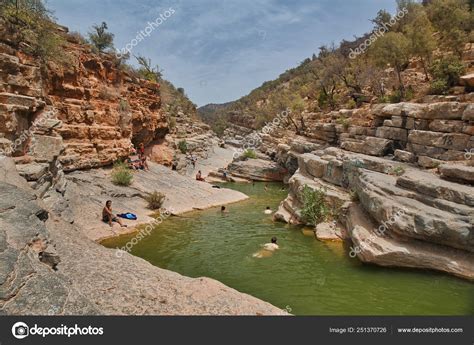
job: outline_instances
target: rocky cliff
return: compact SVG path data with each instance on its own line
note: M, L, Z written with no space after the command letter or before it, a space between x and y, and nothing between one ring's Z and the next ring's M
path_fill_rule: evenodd
M168 131L168 121L161 108L160 93L160 85L140 79L131 77L123 71L111 55L93 53L89 47L81 44L72 37L64 33L69 41L65 48L71 60L68 64L61 65L52 63L46 64L13 48L3 34L4 38L0 44L0 66L1 72L0 97L2 145L4 149L13 148L11 156L21 156L28 153L35 160L41 163L50 163L56 156L66 171L103 166L127 155L131 144L142 142L146 144L165 135ZM48 158L44 158L44 152L48 152Z

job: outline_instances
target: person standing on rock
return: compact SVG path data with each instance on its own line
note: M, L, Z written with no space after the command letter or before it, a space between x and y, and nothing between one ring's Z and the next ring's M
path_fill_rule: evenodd
M139 147L137 151L138 151L139 158L142 159L145 155L145 148L143 143L141 143L140 142Z
M110 225L110 227L113 227L113 222L119 223L118 224L122 227L127 227L127 225L124 225L121 220L113 215L112 206L112 201L108 200L103 210L102 219L104 222Z

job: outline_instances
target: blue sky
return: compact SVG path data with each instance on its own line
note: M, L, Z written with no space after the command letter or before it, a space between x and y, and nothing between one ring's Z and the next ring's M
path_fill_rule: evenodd
M133 48L132 53L148 56L164 70L164 76L178 87L183 87L193 102L200 106L210 103L221 103L237 99L259 86L265 81L275 79L278 75L309 57L323 44L337 43L369 31L371 27L370 18L374 18L378 10L383 8L395 12L395 0L162 0L47 0L48 7L52 10L59 22L72 30L86 34L91 26L106 21L110 31L115 34L115 47L121 48L131 41L139 31L145 29L149 21L153 21L171 7L175 12L147 37Z

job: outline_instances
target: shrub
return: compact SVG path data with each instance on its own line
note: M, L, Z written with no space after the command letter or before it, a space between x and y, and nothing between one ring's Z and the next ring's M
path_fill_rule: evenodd
M132 172L125 163L119 161L114 164L114 167L112 173L112 182L117 185L122 186L129 186L132 182L133 178L133 174Z
M188 148L186 140L182 139L184 140L181 140L178 144L178 148L181 152L181 153L185 154L187 152Z
M347 131L350 125L349 120L345 117L341 117L336 120L336 123L342 125L345 131Z
M405 172L405 170L402 166L398 166L394 168L390 171L390 175L402 176Z
M161 208L165 200L166 196L162 193L155 191L146 197L146 199L147 203L148 201L148 208L152 210L157 210Z
M175 128L177 124L176 119L175 117L170 117L169 120L169 127L170 129L174 129Z
M331 209L326 200L325 199L325 191L321 189L313 189L305 185L302 191L303 203L303 207L301 213L303 217L308 224L316 226L318 224L327 220L331 215Z
M114 34L107 32L108 28L107 24L103 21L101 25L92 25L92 32L89 32L88 35L90 43L101 53L107 49L113 49L113 44Z
M402 92L399 90L397 90L395 91L389 95L388 99L390 103L399 103L401 102L403 97L402 96Z
M353 109L357 108L357 104L355 100L354 99L350 99L347 103L346 105L347 109Z
M432 75L434 80L445 81L447 88L449 88L457 85L459 81L460 76L464 73L465 69L463 63L458 57L454 56L448 56L437 60L431 65L430 72Z
M256 154L255 150L251 149L246 149L243 154L244 156L245 157L251 159L255 159L257 158L257 154Z
M443 95L447 93L449 89L447 82L444 80L437 79L433 81L432 80L430 87L430 94L437 95Z

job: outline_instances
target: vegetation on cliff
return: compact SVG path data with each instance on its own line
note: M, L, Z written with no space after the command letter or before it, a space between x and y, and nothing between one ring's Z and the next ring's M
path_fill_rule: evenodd
M164 79L162 71L158 66L153 67L150 59L142 56L135 56L138 68L126 62L131 58L129 54L119 56L114 54L114 34L108 31L107 23L103 22L99 25L93 25L91 29L87 34L87 39L77 32L68 33L67 28L62 27L55 23L52 12L48 10L43 0L0 0L0 19L5 25L8 35L9 43L14 45L17 49L40 59L45 63L52 63L70 67L74 62L75 57L70 54L65 48L71 41L89 47L92 53L98 54L107 53L114 61L115 66L133 77L143 79L160 84L160 92L164 111L167 113L171 126L179 111L196 117L196 105L190 101L182 88L177 88L170 82ZM6 36L0 40L7 40Z

